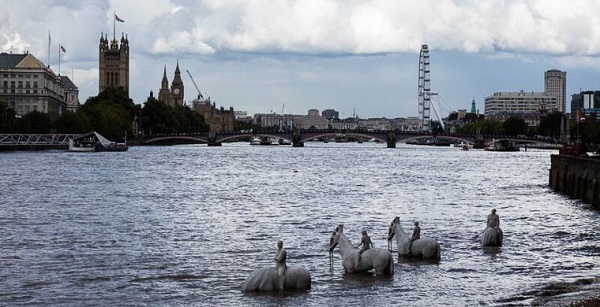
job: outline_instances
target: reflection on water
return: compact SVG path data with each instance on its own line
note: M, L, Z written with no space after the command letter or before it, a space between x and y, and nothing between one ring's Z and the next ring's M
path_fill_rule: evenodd
M59 152L0 153L0 238L0 301L10 304L107 305L320 305L476 305L529 304L541 288L552 282L572 282L598 275L598 213L585 205L552 192L547 185L551 151L532 151L507 153L400 145L392 150L381 144L310 143L304 148L226 144L219 148L202 145L163 147L132 147L129 152L80 154ZM332 230L340 223L356 246L362 229L367 229L376 247L387 248L387 229L394 216L399 216L404 227L412 232L412 221L419 220L423 235L439 241L443 257L437 265L395 259L395 274L391 278L344 274L338 250L329 259L328 244ZM304 266L311 271L313 286L307 293L241 294L241 283L254 270L273 263L277 240L282 239L288 252L288 266ZM504 234L504 247L481 249L480 242L487 215L492 208L497 208Z

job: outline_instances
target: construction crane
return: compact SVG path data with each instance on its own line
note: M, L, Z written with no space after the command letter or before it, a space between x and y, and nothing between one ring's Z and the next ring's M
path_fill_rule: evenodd
M203 99L203 96L200 91L189 70L186 70L186 71L190 78L198 93L198 99Z

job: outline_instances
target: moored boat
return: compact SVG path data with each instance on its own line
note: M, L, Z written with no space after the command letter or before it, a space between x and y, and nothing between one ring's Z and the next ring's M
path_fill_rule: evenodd
M95 131L79 135L69 140L69 144L68 151L73 152L91 152L114 151L127 151L128 149L126 142L120 143L114 142L107 139Z
M520 151L520 149L517 145L515 141L511 140L497 140L485 147L484 150L491 151L503 151L507 152L516 151Z

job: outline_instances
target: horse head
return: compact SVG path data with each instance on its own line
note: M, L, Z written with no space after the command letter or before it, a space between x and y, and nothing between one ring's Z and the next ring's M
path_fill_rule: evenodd
M330 239L330 244L329 251L330 253L334 251L332 250L338 245L340 236L343 232L343 224L339 224L334 230Z
M396 227L399 225L400 221L399 217L395 217L391 224L390 225L388 231L388 241L392 241L391 240L394 236L396 231Z

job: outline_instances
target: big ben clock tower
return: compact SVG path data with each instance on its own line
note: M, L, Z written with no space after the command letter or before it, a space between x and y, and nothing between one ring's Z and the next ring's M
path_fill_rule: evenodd
M177 65L175 71L175 75L171 85L171 104L174 106L183 106L184 92L184 87L183 83L181 79L181 75L178 63L177 61Z

